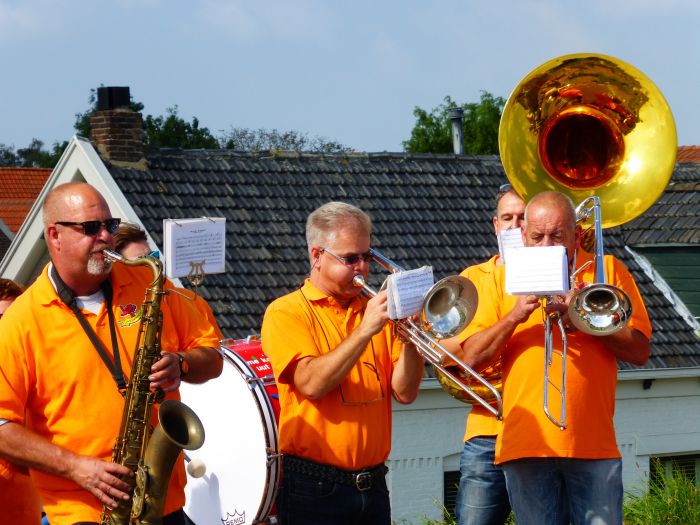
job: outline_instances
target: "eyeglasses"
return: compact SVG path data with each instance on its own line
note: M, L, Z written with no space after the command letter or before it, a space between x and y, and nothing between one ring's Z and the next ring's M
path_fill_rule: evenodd
M352 266L356 264L361 261L367 262L371 260L373 255L371 250L361 254L353 254L348 256L342 257L335 254L326 248L321 247L321 251L329 254L342 263L348 266Z
M84 235L93 236L99 234L101 228L103 225L108 233L113 234L118 231L121 219L119 218L110 218L103 221L96 220L79 222L63 221L58 221L54 224L65 226L78 226L82 227Z

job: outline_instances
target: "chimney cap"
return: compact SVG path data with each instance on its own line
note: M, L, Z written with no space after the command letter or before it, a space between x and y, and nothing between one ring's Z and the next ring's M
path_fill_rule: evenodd
M449 118L453 120L455 119L459 119L463 118L464 112L463 108L461 107L453 107L448 109L447 113L448 117Z
M117 109L117 108L130 106L130 90L128 86L126 87L101 87L97 88L97 110L100 111Z

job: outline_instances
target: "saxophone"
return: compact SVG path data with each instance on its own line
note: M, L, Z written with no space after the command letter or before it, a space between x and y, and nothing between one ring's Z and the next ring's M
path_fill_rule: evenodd
M201 422L195 413L182 402L174 400L167 400L161 403L158 409L159 422L151 434L150 424L152 408L162 393L150 390L148 379L152 365L160 357L162 314L160 306L163 292L164 280L161 261L145 256L131 261L114 252L105 249L104 254L108 259L131 266L144 265L149 266L153 273L153 281L147 290L142 310L142 315L132 369L126 392L120 431L113 450L112 461L128 467L135 473L135 485L132 500L121 502L113 509L103 506L101 525L139 524L144 525L161 524L170 477L175 463L182 449L192 450L201 447L204 441L204 430Z

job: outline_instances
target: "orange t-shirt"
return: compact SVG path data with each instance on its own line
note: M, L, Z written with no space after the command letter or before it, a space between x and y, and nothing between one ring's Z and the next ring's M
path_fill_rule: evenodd
M48 265L34 283L17 299L0 321L0 418L27 425L29 429L55 444L78 453L110 460L120 426L124 403L113 378L69 307L60 301L47 275ZM149 268L129 267L115 263L110 275L113 291L112 305L123 371L128 380L136 347L145 291L153 279ZM30 470L31 477L41 496L42 503L52 525L59 525L81 521L99 521L102 505L94 496L67 479L36 470ZM218 347L219 339L212 326L198 312L192 302L177 294L169 294L160 302L163 316L161 348L165 351L185 351L197 347ZM168 514L184 506L185 463L179 460L174 468L164 512ZM98 315L83 310L85 317L110 355L112 350L108 316L104 305ZM171 392L166 398L179 399L179 392ZM157 416L154 409L153 424Z
M504 385L503 390L504 411L503 428L497 439L496 463L527 457L560 457L596 459L621 457L617 448L613 422L617 368L616 359L597 337L578 332L568 333L566 399L567 429L562 431L548 420L543 410L544 345L544 327L541 307L533 312L527 321L518 325L502 353ZM480 290L480 306L474 319L465 332L466 338L493 325L514 307L518 297L504 294L505 266L500 266L494 273L494 286ZM651 333L651 325L645 308L633 279L624 265L613 257L607 255L604 260L607 282L624 290L630 297L633 312L628 324L649 339ZM577 277L577 282L588 283L593 282L594 267L591 263ZM550 411L556 415L560 413L558 392L549 388ZM561 377L561 360L555 357L549 373L550 380ZM560 332L555 326L553 332L554 350L562 350ZM590 254L579 252L578 266L591 259Z
M285 373L291 364L305 357L316 357L332 351L359 325L366 302L366 298L356 297L346 310L331 297L325 295L307 279L302 288L275 300L267 309L262 326L261 338L263 350L270 360L278 387L281 410L279 425L279 444L280 452L351 470L377 465L387 460L391 443L391 379L394 366L398 360L402 344L394 335L390 323L373 338L354 367L338 388L332 390L321 399L314 401L300 394Z
M41 518L41 507L38 494L27 472L7 461L0 459L0 506L3 523L15 525L39 525Z
M465 442L474 437L481 436L497 436L503 424L490 412L479 403L473 403L469 414L467 420L464 439ZM486 262L472 266L464 270L460 275L470 279L477 289L479 301L477 308L481 308L488 295L484 289L493 286L493 277L500 255L495 255ZM467 338L460 335L459 340L460 344ZM500 371L501 367L500 362L493 366ZM466 329L461 333L466 335Z

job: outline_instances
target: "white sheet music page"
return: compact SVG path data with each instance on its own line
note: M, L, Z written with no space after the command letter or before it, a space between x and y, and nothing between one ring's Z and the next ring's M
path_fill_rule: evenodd
M506 293L513 295L564 295L569 291L568 278L568 264L566 254L566 249L562 246L550 246L548 247L530 247L516 248L508 251L508 263L506 267Z
M422 305L423 298L434 283L432 267L428 266L424 266L420 268L390 274L387 279L388 314L391 319L404 319L419 312Z
M515 248L523 248L522 234L520 228L509 228L511 229L501 230L498 235L498 240L499 252L502 262L506 263L506 256L508 251Z
M213 217L206 217L202 218L178 219L163 219L164 253L166 276L172 278L186 277L192 272L194 267L199 267L204 274L224 273L225 269L225 218Z

